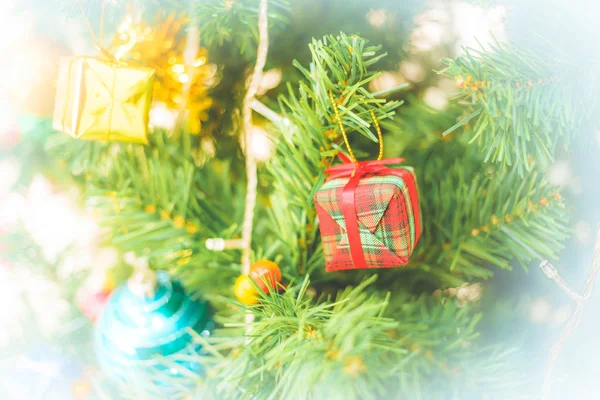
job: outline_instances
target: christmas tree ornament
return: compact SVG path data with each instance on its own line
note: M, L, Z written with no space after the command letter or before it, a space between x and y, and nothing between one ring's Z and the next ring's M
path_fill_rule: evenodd
M246 305L250 305L257 304L259 299L258 295L258 291L253 283L251 278L247 275L240 275L237 279L234 286L234 292L236 297L242 304Z
M116 379L150 380L167 391L171 385L165 382L177 382L182 385L186 384L190 370L196 376L204 372L201 365L189 359L202 352L202 347L193 341L190 329L205 337L209 335L214 326L211 309L205 301L191 299L179 282L172 280L166 272L155 273L149 270L146 263L136 265L137 270L127 282L115 289L95 328L95 346L97 359L102 370L108 375Z
M153 70L146 68L129 65L109 58L86 56L79 56L70 59L62 60L59 75L53 123L53 127L76 138L92 140L118 141L147 144L147 126L152 90Z
M281 272L279 266L274 262L267 260L259 260L251 265L249 275L263 292L268 293L273 288L277 288L277 284L281 282Z
M257 304L259 300L259 289L268 294L272 289L276 289L281 280L281 272L279 266L274 262L267 260L260 260L253 263L250 267L249 275L240 275L237 279L234 286L234 293L236 297L242 304L249 305Z
M62 60L60 65L53 121L53 127L76 138L107 141L120 141L132 143L147 143L148 120L152 96L154 69L123 62L121 58L135 44L135 37L130 37L127 42L113 49L114 54L103 48L96 39L96 45L100 51L100 56L78 56Z
M330 93L335 115L350 155L350 159L340 153L343 164L327 169L324 173L329 176L324 184L314 197L323 244L327 271L372 268L388 268L406 265L411 254L417 243L421 233L421 219L416 179L413 169L409 167L390 167L402 163L403 159L390 159L382 160L383 148L383 140L379 124L372 111L371 115L379 137L380 149L379 156L376 161L357 162L351 149L332 94Z
M216 66L208 63L208 53L207 49L197 45L197 40L190 40L195 45L189 46L190 35L194 36L193 27L189 27L187 36L184 32L189 20L185 17L172 14L166 17L157 15L154 24L150 25L142 22L136 23L130 18L125 19L119 28L110 49L117 49L125 45L135 38L135 42L124 58L137 64L152 68L155 72L155 76L153 88L153 96L156 106L179 112L184 109L188 112L188 128L190 133L197 134L201 131L201 122L208 119L207 110L212 106L212 99L208 95L207 91L214 84L216 77Z

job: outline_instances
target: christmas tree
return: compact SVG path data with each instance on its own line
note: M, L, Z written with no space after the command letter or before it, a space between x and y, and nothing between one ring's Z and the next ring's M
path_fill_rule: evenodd
M565 398L556 377L555 364L566 335L551 347L563 325L568 335L577 326L593 285L600 257L596 254L591 268L561 269L569 260L589 266L594 216L585 200L595 198L595 184L575 180L568 160L580 160L579 170L599 169L591 148L597 147L598 59L575 40L581 28L593 42L592 17L558 1L530 18L537 2L298 0L31 1L6 5L7 16L37 27L9 41L6 48L19 64L44 66L44 72L7 67L2 97L6 113L0 146L3 175L0 256L9 323L0 343L5 398L264 399L484 399ZM584 292L571 289L560 274L581 280L589 272ZM544 296L560 297L561 289L574 299L557 302L554 314ZM40 388L25 389L32 375L41 379ZM552 27L560 20L561 35ZM543 273L560 285L550 285Z

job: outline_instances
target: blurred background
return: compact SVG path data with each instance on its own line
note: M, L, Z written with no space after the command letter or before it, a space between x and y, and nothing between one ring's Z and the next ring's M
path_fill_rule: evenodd
M0 399L75 399L112 398L95 385L96 370L92 342L92 326L112 289L130 274L131 268L114 248L103 246L102 233L93 216L82 205L82 199L63 164L47 155L45 139L52 132L51 123L60 57L95 52L85 21L86 16L96 23L100 1L86 2L83 12L74 1L4 0L0 4L0 48L5 56L0 64ZM372 91L380 91L406 83L411 85L410 95L438 112L452 114L451 92L456 91L456 83L435 73L444 67L440 59L460 55L464 47L486 45L495 39L536 45L540 39L567 51L572 62L584 64L598 58L600 4L594 1L525 0L503 1L424 1L309 0L291 2L290 24L271 29L270 67L260 87L272 100L285 90L283 82L297 80L300 74L291 66L294 58L305 64L311 59L307 45L311 38L342 31L359 33L374 43L381 43L390 56L379 65L385 73L372 83ZM496 277L486 284L481 302L488 310L482 326L500 341L526 346L530 362L522 366L531 377L531 388L540 387L548 352L575 309L575 304L533 264L526 270L516 266L513 271L498 271ZM581 290L590 268L593 244L600 220L598 177L600 173L600 130L581 137L569 150L561 151L547 172L551 183L560 186L570 208L572 236L556 265L575 290ZM596 341L600 328L600 292L594 291L578 328L574 331L557 361L553 399L595 399L600 397L600 384L595 375L600 369L600 346ZM224 93L240 91L234 84L249 60L224 48L207 48L215 69L207 96L216 99L208 105L201 132L208 146L214 146L217 153L227 154L236 144L235 130L224 117L233 106L218 103ZM120 0L111 0L104 30L110 38L123 17L124 7ZM175 117L166 104L155 104L151 110L151 124L168 127ZM258 157L269 158L271 149L266 131L260 129L254 148ZM143 11L149 14L160 13L162 3L149 1Z

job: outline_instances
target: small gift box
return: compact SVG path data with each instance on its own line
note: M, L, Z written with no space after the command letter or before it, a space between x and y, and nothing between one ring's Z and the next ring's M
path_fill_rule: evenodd
M88 56L78 56L73 58L63 60L60 68L53 124L54 128L77 138L93 140L111 140L135 143L147 143L148 118L152 95L154 70L147 68L131 66L117 60Z
M388 166L401 163L403 159L390 159L355 163L342 156L345 163L326 170L329 179L314 196L323 244L327 271L370 268L388 268L406 265L410 256L416 245L421 233L421 219L416 179L413 169L409 167L390 167Z

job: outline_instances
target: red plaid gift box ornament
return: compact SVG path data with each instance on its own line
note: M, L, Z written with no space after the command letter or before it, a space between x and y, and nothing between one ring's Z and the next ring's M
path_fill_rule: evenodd
M413 169L409 167L389 167L402 163L400 158L381 160L383 143L380 129L374 114L371 113L378 133L381 148L378 161L357 162L350 148L334 102L334 109L352 159L339 154L344 163L326 170L328 178L323 186L315 195L314 199L319 220L327 271L370 268L388 268L406 265L417 243L421 233L421 219L416 179Z

